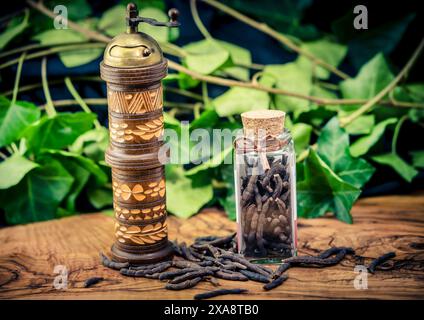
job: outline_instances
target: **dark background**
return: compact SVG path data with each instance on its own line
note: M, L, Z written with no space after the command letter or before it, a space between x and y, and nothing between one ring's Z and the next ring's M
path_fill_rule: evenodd
M303 40L312 40L325 33L335 34L340 39L347 42L359 37L365 41L369 33L371 37L373 31L409 15L413 15L413 20L408 26L398 45L388 57L394 71L398 71L406 62L423 36L423 12L420 8L420 1L335 1L315 0L308 6L306 1L274 1L232 0L223 2L259 21L263 21L283 33L287 32L287 23L278 13L290 12L306 5L300 20L302 27L290 27L290 32ZM234 43L251 51L253 62L261 64L281 64L295 59L297 55L283 49L281 45L268 36L229 16L205 4L199 2L198 7L201 19L213 37ZM374 174L361 196L395 193L410 193L424 186L424 172L420 173L411 184L407 183L389 167L383 167ZM203 38L193 22L189 6L189 0L166 0L167 8L176 7L180 12L180 36L176 43L183 45ZM100 59L83 66L69 69L62 64L58 57L50 56L48 67L48 76L50 81L57 77L83 75L98 75ZM407 155L406 151L423 148L422 128L416 125L402 127L399 149L400 155ZM368 31L358 31L352 34L342 33L338 27L344 23L352 23L353 7L358 4L365 5L368 9ZM22 75L21 85L40 81L40 59L25 62ZM106 97L106 89L104 84L88 82L77 86L80 95L87 98ZM1 71L0 93L12 89L16 70L16 66ZM25 1L1 3L1 17L18 12L24 8ZM94 15L99 16L106 10L120 1L104 0L89 1L92 6ZM423 82L424 60L422 56L417 62L408 78L409 82ZM43 104L45 99L41 88L40 90L20 94L19 99L32 101L37 104ZM339 68L350 75L356 75L358 68L349 53ZM66 99L71 97L63 85L57 86L53 85L49 88L54 99ZM106 107L101 106L92 106L92 110L98 114L101 122L106 125L107 117ZM222 93L226 88L211 85L209 89L210 96L214 97ZM37 28L36 22L30 19L31 28ZM181 96L172 96L172 100L177 101L181 100ZM8 21L0 18L0 28ZM329 79L334 83L338 81L335 76ZM386 144L390 144L390 134L386 138ZM384 38L380 41L391 41Z

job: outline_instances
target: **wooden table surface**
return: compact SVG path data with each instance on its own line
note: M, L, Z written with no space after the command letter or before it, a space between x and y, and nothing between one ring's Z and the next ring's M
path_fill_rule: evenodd
M368 276L368 289L358 290L354 288L354 280L357 275L354 270L355 262L352 257L335 266L323 269L309 269L295 268L288 271L289 279L281 286L269 292L263 291L261 284L254 282L236 282L219 280L222 287L229 288L241 287L249 289L247 296L224 296L225 299L349 299L353 298L368 299L372 298L385 299L424 299L424 193L411 196L392 196L361 199L353 208L354 225L348 225L331 218L323 218L299 221L299 254L313 254L330 246L353 246L360 255L370 258L378 256L389 251L396 251L396 260L406 262L402 268L389 271L380 271ZM113 219L103 214L87 214L51 221L0 229L0 299L191 299L194 294L215 288L210 283L202 282L193 289L181 291L169 291L164 288L164 283L158 280L126 277L99 264L98 251L107 252L113 240ZM190 243L194 237L202 235L225 235L236 230L236 224L228 220L223 212L212 209L207 209L187 220L169 217L170 238ZM59 291L53 287L55 265L67 266L68 274L68 289ZM84 280L94 276L103 276L106 280L88 289L83 288Z

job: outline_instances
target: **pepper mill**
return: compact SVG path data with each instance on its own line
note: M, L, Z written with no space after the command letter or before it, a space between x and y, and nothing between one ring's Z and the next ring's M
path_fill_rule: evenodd
M167 74L167 62L158 43L151 36L138 31L138 23L143 22L156 26L177 27L178 10L174 9L169 10L170 22L159 22L154 19L138 16L138 10L135 4L131 3L127 5L126 32L115 37L106 47L103 60L100 65L101 78L107 82L107 93L110 139L105 159L112 169L112 184L115 219L115 236L116 240L111 249L113 260L135 264L148 264L172 258L172 246L168 239L165 187L164 165L159 159L158 153L163 144L163 94L161 81Z

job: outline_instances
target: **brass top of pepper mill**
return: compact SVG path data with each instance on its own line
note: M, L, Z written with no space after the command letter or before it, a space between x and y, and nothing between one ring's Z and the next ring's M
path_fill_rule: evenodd
M154 19L138 16L138 10L136 4L129 3L127 7L127 15L126 20L127 28L126 32L118 35L108 44L105 50L103 63L107 66L122 68L134 68L147 67L162 63L164 59L162 51L157 41L150 36L144 33L138 31L138 24L142 22L156 26L175 27L179 26L177 19L179 14L176 9L169 10L168 14L170 18L170 22L160 22Z

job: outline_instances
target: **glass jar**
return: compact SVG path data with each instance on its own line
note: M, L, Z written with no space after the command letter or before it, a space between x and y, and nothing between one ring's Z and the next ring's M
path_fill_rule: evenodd
M296 255L297 236L296 185L296 164L294 146L290 132L283 128L281 133L277 135L265 134L262 139L257 136L247 135L245 131L235 139L235 169L236 207L238 227L237 238L239 253L249 258L285 258Z

